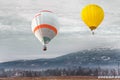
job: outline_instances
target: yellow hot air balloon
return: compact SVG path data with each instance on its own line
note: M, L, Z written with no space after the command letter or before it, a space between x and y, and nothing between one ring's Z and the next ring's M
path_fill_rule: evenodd
M104 13L103 9L99 6L95 4L90 4L86 6L82 9L81 16L81 17L85 24L89 27L93 34L94 34L93 30L95 30L100 24L104 18Z

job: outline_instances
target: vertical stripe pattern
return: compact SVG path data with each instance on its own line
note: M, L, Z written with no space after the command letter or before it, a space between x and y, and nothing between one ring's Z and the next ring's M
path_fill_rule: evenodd
M104 13L103 9L99 6L95 4L90 4L86 6L85 6L82 11L81 14L82 19L88 27L92 30L96 29L100 24L104 18Z

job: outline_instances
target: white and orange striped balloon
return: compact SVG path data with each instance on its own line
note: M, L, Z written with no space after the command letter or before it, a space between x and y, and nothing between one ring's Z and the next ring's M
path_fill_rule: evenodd
M45 10L42 11L33 18L32 23L32 30L35 35L46 48L46 44L47 44L57 35L58 31L57 28L58 30L59 25L58 18L53 12Z

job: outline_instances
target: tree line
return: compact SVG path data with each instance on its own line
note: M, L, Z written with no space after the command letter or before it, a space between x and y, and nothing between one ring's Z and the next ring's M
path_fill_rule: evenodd
M114 69L103 69L99 67L100 68L93 68L85 67L87 68L81 67L76 67L74 68L59 68L51 69L37 70L36 71L30 70L16 69L6 69L8 70L4 69L0 69L0 77L33 77L48 76L114 76L119 75L118 71Z

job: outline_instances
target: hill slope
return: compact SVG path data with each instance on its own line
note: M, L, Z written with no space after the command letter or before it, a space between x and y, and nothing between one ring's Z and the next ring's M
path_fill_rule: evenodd
M21 60L15 61L5 62L0 64L0 68L14 68L29 69L39 69L54 68L70 67L79 66L89 66L104 65L109 65L118 64L118 63L120 60L120 50L112 49L94 49L90 50L86 50L78 52L72 53L59 57L58 57L51 59L44 59L28 60Z

